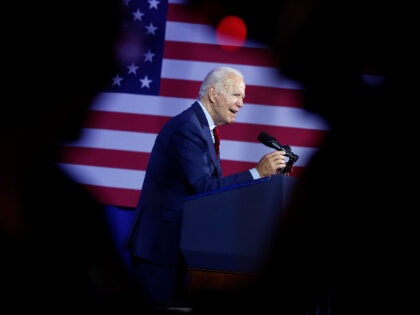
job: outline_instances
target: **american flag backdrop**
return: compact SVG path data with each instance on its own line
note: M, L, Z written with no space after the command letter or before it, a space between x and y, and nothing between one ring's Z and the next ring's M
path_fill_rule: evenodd
M239 69L243 74L247 85L245 103L233 124L221 127L222 140L220 146L222 168L225 175L253 168L261 157L272 150L257 141L258 132L264 131L274 136L281 143L289 145L300 157L291 175L299 177L328 129L323 119L304 110L301 105L302 88L298 83L281 76L270 58L270 49L248 39L241 48L231 51L225 50L218 44L214 27L206 23L205 19L192 13L186 1L166 0L120 0L125 17L123 28L127 31L119 46L121 64L118 71L109 81L109 89L101 92L90 108L88 117L78 141L64 144L59 164L62 169L91 192L99 202L108 205L135 208L140 193L149 157L157 133L168 120L190 106L196 99L201 82L210 70L220 65L226 65ZM140 48L133 43L141 42Z

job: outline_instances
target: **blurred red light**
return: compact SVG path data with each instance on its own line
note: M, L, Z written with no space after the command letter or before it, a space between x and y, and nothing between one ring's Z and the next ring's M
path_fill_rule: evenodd
M247 31L245 22L239 17L235 16L225 16L219 23L216 30L216 38L220 46L224 49L230 51L237 50L242 46L246 39L246 35Z

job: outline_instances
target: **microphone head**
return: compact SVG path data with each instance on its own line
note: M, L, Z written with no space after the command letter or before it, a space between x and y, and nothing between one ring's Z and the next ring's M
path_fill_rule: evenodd
M260 132L260 133L257 138L257 140L266 145L271 147L271 143L274 141L276 141L276 139L270 135L264 132Z
M289 163L290 161L291 165L295 162L296 162L299 157L298 155L294 154L291 150L290 146L281 144L272 136L264 132L260 132L260 133L256 139L265 145L279 151L284 151L286 152L286 156L290 158Z
M282 147L277 141L274 137L264 132L260 132L260 133L257 138L260 142L267 146L275 149L276 150L282 150Z

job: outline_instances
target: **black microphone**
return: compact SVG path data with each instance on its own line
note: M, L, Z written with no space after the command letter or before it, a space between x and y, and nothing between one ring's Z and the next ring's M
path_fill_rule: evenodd
M279 143L274 137L264 132L260 132L257 139L262 143L267 146L279 151L286 151L287 153L287 148Z

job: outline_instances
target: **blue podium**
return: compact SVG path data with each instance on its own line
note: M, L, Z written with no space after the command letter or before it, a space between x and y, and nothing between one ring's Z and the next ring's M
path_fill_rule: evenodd
M297 181L297 178L281 175L274 176L193 196L185 201L181 239L181 250L188 265L189 271L189 283L190 289L196 289L202 287L217 289L232 289L245 286L257 278L263 267L277 228L286 209L287 203Z

